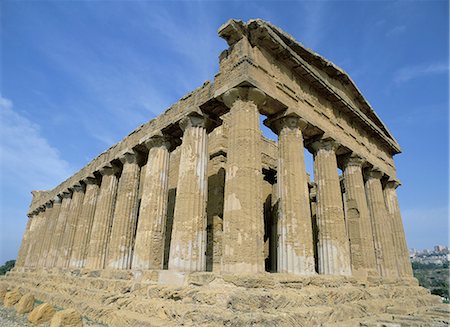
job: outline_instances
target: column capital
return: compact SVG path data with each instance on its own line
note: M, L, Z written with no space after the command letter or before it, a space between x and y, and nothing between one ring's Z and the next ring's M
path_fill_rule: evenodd
M72 185L74 186L72 188L74 192L80 192L84 191L84 187L83 184L79 183L79 184Z
M317 153L320 149L331 150L336 151L340 144L334 139L329 136L324 136L319 139L315 141L313 141L310 145L314 153Z
M71 190L66 190L68 191L64 191L59 195L63 198L71 198L72 193Z
M395 189L399 186L401 185L400 181L395 179L389 179L385 184L385 188L394 189Z
M87 177L83 179L82 182L87 185L98 184L98 180L94 177Z
M144 139L143 143L148 150L155 147L164 147L167 149L169 149L171 144L170 139L168 136L162 135L155 135L145 140Z
M364 171L364 175L367 180L370 179L376 179L380 180L383 175L382 171L376 167L372 167L374 168L368 168L368 169Z
M222 96L222 100L225 105L230 109L236 100L242 100L251 101L258 106L263 105L266 99L266 94L262 91L257 88L253 87L235 87L225 92Z
M54 204L61 204L62 201L61 196L55 196L53 200L52 199L53 203Z
M124 164L127 163L137 163L139 158L139 156L137 152L131 149L129 150L127 150L120 155L118 159Z
M340 163L343 167L344 169L347 167L351 166L362 167L362 165L367 161L360 156L354 153L352 153L350 154L344 155L338 158L338 159Z
M120 171L119 167L116 166L111 164L107 164L99 169L99 173L103 176L107 175L107 176L115 174L119 172Z
M206 128L207 118L199 113L192 113L182 118L179 123L180 128L184 131L188 128L193 127L199 127Z
M278 134L280 133L283 128L296 129L298 128L302 131L304 131L308 125L308 122L295 113L291 113L288 115L276 118L272 120L269 120L267 123L271 125L272 129Z

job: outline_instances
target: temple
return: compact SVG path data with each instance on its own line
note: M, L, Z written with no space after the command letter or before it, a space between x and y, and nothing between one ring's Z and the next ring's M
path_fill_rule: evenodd
M153 285L188 285L195 276L265 276L281 283L280 278L325 278L344 281L353 280L378 286L386 283L418 290L416 294L403 294L405 298L417 296L425 304L434 303L413 277L396 190L400 183L397 177L393 157L401 151L400 146L348 75L341 69L298 42L275 26L262 20L240 21L230 20L219 29L219 34L229 45L220 55L220 69L214 78L181 99L158 117L141 126L51 191L34 191L28 215L29 219L11 279L31 274L77 278L102 278L149 281ZM277 142L264 138L260 128L260 115L265 116L264 124L278 136ZM314 173L311 177L306 171L304 153L305 149L313 155Z

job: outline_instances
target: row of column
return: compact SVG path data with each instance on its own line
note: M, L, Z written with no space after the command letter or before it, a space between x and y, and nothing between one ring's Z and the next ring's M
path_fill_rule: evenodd
M93 177L85 179L68 192L62 194L45 208L40 208L28 223L17 261L19 266L104 269L162 269L164 253L165 227L168 196L169 142L167 138L161 136L152 138L145 143L149 151L142 187L142 197L139 204L140 167L138 154L130 150L121 156L122 170L112 165L100 168L101 184ZM325 137L313 143L315 182L317 186L317 251L318 273L331 275L378 274L388 277L411 276L411 272L394 182L389 182L382 188L380 171L372 170L363 176L362 159L352 156L341 158L345 185L345 212L340 187L336 150L338 145L334 140ZM223 101L230 109L230 126L224 196L222 260L221 271L231 273L264 271L264 222L262 208L262 194L261 133L259 126L259 107L265 100L265 94L255 88L234 88L224 94ZM303 156L304 150L303 131L307 123L293 114L273 121L273 129L278 133L278 181L279 211L277 225L277 272L309 275L315 273L315 256L307 176ZM206 271L206 221L208 144L205 117L195 114L182 119L180 126L183 131L180 164L169 258L169 269L184 271Z

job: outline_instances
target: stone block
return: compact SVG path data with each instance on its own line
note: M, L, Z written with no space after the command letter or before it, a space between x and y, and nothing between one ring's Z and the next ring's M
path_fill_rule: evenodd
M82 319L81 315L76 310L72 309L68 309L57 312L56 312L51 321L50 327L81 327L83 326Z
M21 299L22 295L18 289L16 289L6 293L4 299L4 306L7 307L11 307L15 305Z
M37 324L41 324L48 321L52 318L55 313L55 309L51 305L47 303L43 303L32 310L28 317L29 322L30 322L37 325Z
M0 304L3 303L5 296L8 291L8 289L6 285L2 284L0 284Z
M24 314L29 312L33 310L35 299L35 297L31 294L25 294L25 295L21 297L19 301L15 306L16 311L20 314Z

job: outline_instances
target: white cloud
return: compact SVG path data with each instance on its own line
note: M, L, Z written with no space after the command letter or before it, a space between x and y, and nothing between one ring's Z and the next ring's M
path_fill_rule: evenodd
M0 143L1 171L0 180L1 188L9 191L13 191L18 188L31 190L31 188L38 189L46 189L54 187L57 183L66 178L72 173L72 170L67 162L60 158L59 152L48 143L48 142L41 134L39 126L17 112L13 110L13 104L10 100L0 96Z
M435 63L433 64L423 65L419 65L415 66L405 67L397 71L394 75L394 81L397 85L408 81L412 79L427 75L432 75L436 74L449 73L449 65L445 63Z
M30 190L39 189L51 189L72 174L73 170L66 161L61 158L58 151L48 143L41 133L39 126L14 110L12 101L0 95L0 224L0 262L14 258L17 253L26 221L26 213L31 200Z

